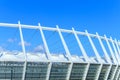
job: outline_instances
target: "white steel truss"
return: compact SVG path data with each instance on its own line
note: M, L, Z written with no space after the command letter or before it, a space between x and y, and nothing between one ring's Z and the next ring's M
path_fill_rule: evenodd
M104 35L106 42L110 51L113 61L113 63L117 64L117 60L116 59L113 51L107 38L106 35Z
M26 71L27 61L27 55L25 49L24 41L23 37L22 30L20 23L20 20L18 23L20 33L20 37L22 46L22 48L25 58L24 66L23 67L23 71L22 80L25 80Z
M68 69L67 78L65 79L69 80L70 79L70 75L72 70L73 62L72 61L70 52L67 46L65 41L59 28L58 25L56 27L58 31L60 38L62 42L67 56L70 62L70 65Z
M106 58L108 63L111 63L111 61L105 48L102 42L102 41L99 36L97 32L96 34L101 46L104 53L105 57Z
M39 28L43 42L46 50L44 51L46 51L46 55L49 61L50 59L51 61L51 55L46 41L44 34L40 25L40 23L37 25L41 28ZM47 80L49 80L49 77L52 65L52 62L50 62L48 66L47 74L46 79Z
M87 62L88 62L87 66L85 70L83 80L85 80L87 76L87 73L89 69L90 63L89 64L90 61L84 48L83 47L81 42L77 35L76 30L75 32L74 28L72 28L73 32L73 34L74 34L77 41L79 45L80 49L81 50L84 57L86 61Z
M62 32L69 33L73 34L74 35L80 50L81 50L83 59L84 62L81 62L79 61L75 63L84 63L86 64L85 70L83 75L82 80L86 80L87 79L87 75L91 64L95 64L99 65L98 70L96 75L95 80L98 80L101 72L104 65L105 64L109 65L108 67L108 71L104 74L106 75L104 79L105 80L109 79L108 78L113 65L118 65L115 68L115 72L114 70L112 77L111 75L111 80L115 79L118 80L120 73L119 67L120 65L120 50L119 45L120 47L120 43L117 39L113 40L112 37L108 38L105 36L107 35L101 36L97 33L95 34L90 34L86 29L85 32L76 31L73 27L72 30L62 29L59 28L57 24L56 28L46 27L40 25L40 23L39 22L38 26L26 25L21 24L19 20L18 24L2 23L0 23L0 27L11 27L18 28L19 30L21 43L22 51L24 55L24 63L22 75L22 80L25 80L26 76L27 62L27 55L25 47L24 35L22 31L23 28L32 29L38 29L42 38L43 43L45 48L45 53L47 57L47 61L46 61L48 64L46 78L46 80L50 80L51 71L53 62L58 62L56 61L52 61L52 56L49 50L49 48L46 39L44 35L44 30L49 31L54 31L58 32L60 39L65 50L65 57L69 58L68 59L68 61L57 61L63 63L68 63L67 74L65 79L68 80L70 80L70 78L73 66L75 62L73 60L73 55L72 57L70 50L69 52L68 45L66 43L62 34ZM95 54L95 56L94 60L96 61L95 63L91 61L90 57L87 55L90 53L87 53L83 46L81 41L78 35L88 36L87 37L88 39L90 44L91 44L93 50ZM96 48L94 42L91 40L94 38L98 39L99 42L103 52L104 52L104 57L106 60L105 62L101 57L99 52ZM111 55L108 54L107 50L104 45L102 41L106 41L107 45ZM97 61L95 60L96 58L97 60ZM111 43L112 45L109 44ZM80 57L79 59L81 59ZM60 71L59 69L58 71ZM118 73L117 71L118 69Z
M120 64L120 60L119 57L115 44L112 39L112 37L110 37L111 41L112 41L112 45L115 52L115 55L117 59L119 64Z
M85 31L87 35L87 36L92 47L96 56L98 61L101 63L102 63L102 60L94 44L87 30Z

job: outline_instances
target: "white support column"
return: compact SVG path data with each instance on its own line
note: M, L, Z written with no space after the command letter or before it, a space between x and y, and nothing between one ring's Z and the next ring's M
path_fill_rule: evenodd
M99 71L98 69L97 75L95 80L98 80L100 74L103 64L101 63L103 63L101 58L93 42L88 32L86 31L88 30L85 31L91 45L94 51L98 61L99 61L100 64L101 62L100 66Z
M116 59L113 51L107 38L105 34L104 36L109 49L114 63L117 64L117 60Z
M52 62L49 62L47 73L46 78L46 80L49 80L51 70L52 66Z
M120 74L119 72L118 80L120 80Z
M118 56L120 61L120 57L119 53L120 55L120 51L117 40L115 38L115 42L118 52ZM117 75L117 79L115 80L119 80L120 70L119 68L119 71ZM120 62L119 63L120 65Z
M73 62L71 62L69 66L67 75L66 80L70 80L70 77L73 65Z
M50 59L51 61L51 55L46 41L44 34L42 30L42 26L41 28L40 24L39 22L38 25L40 28L39 28L43 42L45 47L46 55L49 61Z
M120 55L120 51L117 40L115 38L115 42L118 52L118 56L120 61L120 57L119 53ZM119 71L117 75L117 79L115 80L119 80L120 70L119 68ZM120 65L120 62L119 63Z
M77 35L76 30L75 32L74 28L72 28L73 32L74 35L76 39L78 44L83 56L84 56L86 62L90 62L86 52L80 40Z
M113 80L117 71L118 67L118 65L117 65L113 74L111 78L111 80Z
M116 59L113 51L110 45L110 43L109 43L107 38L105 34L104 36L106 41L109 49L111 53L113 60L114 63L117 64L117 65L113 74L112 73L112 77L111 80L113 80L115 76L116 71L117 73L118 63ZM112 43L114 50L115 48L115 46L113 42L112 38L109 39L111 39L111 43Z
M96 31L96 35L98 39L103 51L106 59L108 63L111 63L111 59L110 59L108 54L104 46L100 37L98 33Z
M26 71L27 63L27 55L25 49L24 41L22 32L22 28L20 22L20 20L18 23L20 35L21 42L22 50L24 54L25 58L25 61L23 69L22 80L25 80Z
M86 80L88 69L89 71L90 62L89 64L90 61L84 48L80 40L77 35L76 30L75 32L74 28L72 28L73 32L74 35L76 39L78 44L83 56L84 56L86 62L88 62L87 66L84 73L83 80Z
M23 66L23 71L22 80L25 80L26 72L27 64L27 60L25 60L24 67Z
M117 63L120 64L120 61L118 53L115 45L112 39L112 37L110 37L112 44L113 48L115 52L115 55L117 59Z
M56 26L57 30L59 34L61 40L64 48L67 56L70 61L72 61L70 52L69 51L69 50L65 41L59 28L57 24Z
M104 80L108 80L108 77L110 73L111 67L112 69L112 65L111 63L107 72Z
M90 63L88 63L85 70L83 77L83 79L81 80L86 80L88 72L90 65Z
M45 48L46 54L46 55L48 59L49 61L50 59L50 64L48 66L47 75L46 80L49 80L50 73L52 65L51 59L51 55L46 41L44 34L42 30L42 27L40 26L40 22L38 25L40 28L39 27L41 35Z
M106 80L107 80L108 77L112 66L112 62L111 59L110 59L108 54L104 46L100 37L98 33L96 33L96 35L99 41L103 51L108 63L110 63L110 65L106 74L105 79Z
M120 80L118 79L119 77L120 71L119 69L117 76L116 75L116 80Z
M71 62L69 68L69 69L66 80L69 80L71 74L73 63L71 58L71 54L70 54L69 50L65 41L59 28L58 25L56 27L61 40L64 48L67 56L70 62Z
M99 76L101 72L103 65L102 63L101 63L99 68L97 72L96 79L94 80L98 80L99 78Z
M94 51L98 61L101 63L102 63L101 57L100 56L92 40L87 30L85 31L90 43L93 49L93 51Z

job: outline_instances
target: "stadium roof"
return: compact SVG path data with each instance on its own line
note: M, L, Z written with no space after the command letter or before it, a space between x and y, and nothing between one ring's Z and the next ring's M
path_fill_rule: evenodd
M73 27L72 30L62 29L60 29L57 25L56 28L46 27L40 26L40 24L37 26L30 25L26 25L20 24L20 22L17 24L1 23L0 24L1 27L10 27L19 28L20 32L21 46L23 51L9 52L11 51L1 51L0 56L0 61L25 61L23 60L32 61L51 61L55 62L53 61L60 62L69 62L69 61L82 63L82 62L99 63L107 63L105 64L110 63L111 65L111 63L115 64L119 63L120 59L119 57L120 53L119 52L119 48L120 44L119 43L116 39L114 41L112 38L108 38L105 36L99 36L99 34L98 33L94 34L91 34L87 32L87 29L85 32L75 31ZM38 53L30 52L26 52L25 47L26 47L25 44L23 36L24 34L22 32L22 28L33 29L39 29L40 31L43 42L45 48L45 52L36 52ZM59 35L62 42L62 44L65 50L65 54L61 53L60 54L50 53L43 31L43 30L50 31L54 31L58 32ZM74 35L79 46L80 51L81 49L82 55L80 56L76 55L72 55L69 50L67 45L62 35L63 32L68 33L72 33ZM83 46L79 38L78 39L78 35L88 36L88 40L91 45L94 52L95 56L88 56L88 52L87 54L86 51ZM97 50L93 41L91 40L94 38L98 39L101 49L102 48L104 55L105 56L100 56L99 52ZM102 42L103 40L106 41L109 51L110 49L110 54L108 54L103 43ZM110 45L111 42L114 50L113 51Z
M120 61L120 44L118 40L116 39L113 40L112 37L108 38L107 39L106 35L103 36L99 36L99 35L96 31L96 34L91 34L86 30L83 32L77 31L73 28L70 30L64 29L60 29L57 24L56 28L49 27L45 27L38 24L38 26L26 25L20 24L20 22L17 23L19 24L0 23L0 28L4 28L7 27L5 32L5 29L0 29L2 31L0 35L0 42L0 75L1 73L0 79L2 80L6 79L25 80L76 80L74 79L81 80L118 80L120 77L120 65L119 67ZM27 42L27 40L25 36L27 33L27 39L29 35L33 38L28 39L30 42L34 37L35 36L31 36L32 31L31 30L35 30L35 31L32 35L36 33L36 29L39 32L40 36L37 35L33 41L32 46L31 44ZM5 45L1 44L2 43L6 42L5 38L8 41L7 46L5 49L2 47L7 45ZM42 47L41 45L37 45L37 47L32 47L36 44L40 41L42 41ZM12 36L9 36L14 28L15 28L19 29L14 31L13 32ZM10 39L5 37L16 37L19 39ZM26 30L30 29L30 33L26 32L25 28ZM52 34L47 33L45 31L49 32L51 30ZM58 46L58 44L62 44L62 47ZM55 33L59 34L56 37ZM36 37L41 37L40 40ZM77 45L72 45L76 42ZM51 45L49 45L53 42L55 42ZM73 52L72 49L76 49ZM15 36L18 34L20 36ZM35 49L36 50L31 50L31 49ZM54 46L56 47L58 48L54 48ZM21 48L21 50L19 49L17 48ZM64 34L67 33L67 35ZM71 42L68 41L71 40ZM6 36L4 35L7 34ZM55 37L57 38L52 38ZM59 38L60 40L57 39ZM14 47L15 49L12 48Z

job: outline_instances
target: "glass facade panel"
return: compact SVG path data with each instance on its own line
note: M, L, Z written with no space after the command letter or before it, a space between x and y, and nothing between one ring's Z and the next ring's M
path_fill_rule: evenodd
M98 64L90 64L90 65L87 76L86 80L95 80L97 73L98 70L100 65Z
M99 79L97 80L105 80L106 74L108 70L110 65L103 65L102 68L100 75L99 74Z
M65 80L68 72L69 64L70 63L66 63L56 62L57 63L53 63L52 66L52 67L50 75L50 80Z
M0 80L21 80L22 78L23 66L24 62L0 62Z
M14 62L9 61L5 62L0 62L0 80L20 80L22 79L23 69L24 62ZM46 80L48 67L49 63L47 62L27 62L27 66L26 71L25 80ZM52 65L51 71L49 76L49 80L66 80L68 71L70 64L71 63L59 62L54 62ZM73 65L71 73L70 78L69 80L83 80L84 74L87 64L85 63L73 63ZM100 68L100 64L90 64L90 65L87 75L86 80L95 80L97 75L98 69ZM105 80L106 74L110 65L103 64L100 75L99 74L99 79L97 80ZM111 80L113 74L117 66L115 65L113 65L111 69L107 80ZM120 65L117 69L116 74L115 72L114 80L116 80L117 75L120 69ZM120 79L120 74L119 77Z
M116 79L118 74L118 73L120 69L120 66L119 66L115 74L114 79L114 80L118 80Z
M118 79L119 80L120 80L120 73Z
M82 79L84 75L85 69L87 65L87 64L78 63L74 63L72 68L71 77L70 75L70 80L82 80Z
M116 67L116 65L113 65L110 71L108 78L108 80L111 80L112 77Z
M48 63L40 62L27 62L27 64L26 75L25 80L45 80L46 78L48 66Z

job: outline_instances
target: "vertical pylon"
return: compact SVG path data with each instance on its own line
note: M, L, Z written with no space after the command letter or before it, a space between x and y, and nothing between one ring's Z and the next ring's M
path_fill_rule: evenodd
M69 80L70 78L70 76L72 69L73 64L70 52L65 41L59 28L58 25L56 25L58 33L62 42L64 48L67 56L70 62L70 63L67 75L66 80Z
M95 54L99 63L102 63L103 62L95 46L87 30L85 30L87 36L92 47L94 52L95 52Z
M75 32L74 28L72 28L73 33L76 39L78 44L83 56L84 56L84 58L86 62L90 62L86 52L80 40L77 35L76 30Z
M83 56L84 56L85 61L89 64L86 65L86 68L84 72L83 80L86 80L87 74L89 69L90 63L90 61L84 48L79 38L78 37L78 36L75 30L74 29L73 27L72 29L73 33L76 39L78 44Z
M120 57L120 50L117 40L115 38L115 43L117 48L119 59Z
M112 64L111 63L111 59L110 59L108 54L104 46L100 37L98 33L96 31L96 35L98 39L103 51L106 59L108 63Z
M115 52L114 51L117 61L117 63L120 64L120 60L118 54L115 44L111 36L110 39L112 43L113 48Z
M49 80L51 68L52 67L51 56L47 43L43 32L42 30L42 26L41 28L40 24L39 22L38 25L40 28L39 28L42 39L45 47L46 55L48 59L49 60L50 60L48 67L46 78L46 80Z
M21 42L22 50L24 54L25 60L23 68L22 80L25 80L26 71L27 63L27 56L25 48L23 36L22 29L20 22L19 20L18 23L20 35Z
M110 51L113 62L113 63L117 64L117 61L115 57L114 53L108 40L105 34L104 36L105 40Z
M65 41L59 28L58 25L56 25L57 29L58 32L61 40L64 48L67 56L70 61L72 61L70 52Z
M50 59L51 61L51 55L46 41L44 34L42 30L42 26L41 28L40 23L38 23L39 28L42 39L43 43L45 47L46 55L49 61Z

